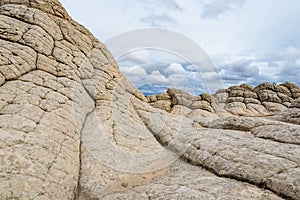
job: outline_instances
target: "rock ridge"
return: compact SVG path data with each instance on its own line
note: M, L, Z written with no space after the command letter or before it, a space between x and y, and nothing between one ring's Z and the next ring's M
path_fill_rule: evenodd
M254 88L245 84L218 91L215 95L205 94L195 97L176 89L170 89L164 94L146 97L122 74L109 50L86 29L72 20L58 0L0 0L0 176L0 199L181 199L291 199L295 200L300 198L300 110L299 88L291 83L279 84L264 83Z
M162 94L147 96L148 103L153 106L167 111L173 113L177 113L178 109L183 106L187 110L191 112L194 110L201 110L204 112L215 113L223 111L233 115L248 116L264 116L273 115L279 112L283 111L292 106L292 103L298 98L300 98L300 88L296 85L290 82L286 82L281 84L274 84L266 82L255 87L245 84L236 86L232 86L227 89L223 89L219 90L213 95L205 93L198 96L193 96L181 90L173 88L168 89L166 93Z

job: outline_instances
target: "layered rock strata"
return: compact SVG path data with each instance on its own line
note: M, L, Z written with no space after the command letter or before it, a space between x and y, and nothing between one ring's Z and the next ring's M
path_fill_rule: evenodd
M299 88L293 84L287 83L281 85L263 84L255 88L244 85L220 91L215 95L205 94L195 97L172 88L165 94L146 98L119 70L117 65L107 48L82 26L72 20L57 0L0 0L0 7L0 184L0 199L283 199L300 199L299 98Z

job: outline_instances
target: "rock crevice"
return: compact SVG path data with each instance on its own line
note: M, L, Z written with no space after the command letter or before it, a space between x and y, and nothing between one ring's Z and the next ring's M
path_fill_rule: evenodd
M0 0L0 194L0 199L219 199L300 199L300 115L300 91L297 85L288 82L281 84L264 83L254 87L245 84L220 90L215 95L207 94L193 96L177 89L170 89L164 94L145 97L119 70L117 64L108 49L87 30L72 19L57 0Z

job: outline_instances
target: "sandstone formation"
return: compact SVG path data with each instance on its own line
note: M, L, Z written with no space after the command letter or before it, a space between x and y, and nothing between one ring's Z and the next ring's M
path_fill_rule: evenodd
M176 199L300 199L300 89L295 85L289 82L280 85L264 83L256 87L241 85L218 91L215 95L205 94L194 96L176 89L170 89L164 94L146 97L120 72L116 63L107 48L82 26L72 20L57 0L0 0L0 188L0 199Z
M154 107L162 109L172 113L176 113L180 110L184 110L190 114L194 111L207 111L212 114L216 114L222 112L226 112L234 115L245 116L262 116L273 115L279 112L295 106L291 105L296 99L300 97L300 90L298 86L289 82L287 82L279 85L270 83L263 83L254 88L254 87L244 84L237 86L233 86L225 90L223 89L219 90L216 94L212 95L208 94L202 94L198 96L193 96L177 89L168 89L165 94L152 95L147 97L149 103Z

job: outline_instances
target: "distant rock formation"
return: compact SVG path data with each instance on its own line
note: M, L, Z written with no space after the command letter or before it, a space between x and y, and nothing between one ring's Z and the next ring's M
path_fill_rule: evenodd
M204 115L207 110L207 115L216 114L220 112L228 112L228 114L243 116L265 116L272 115L285 110L290 107L293 102L298 98L300 98L300 90L298 86L289 82L287 82L279 85L270 83L263 83L255 87L245 84L237 86L233 86L227 89L220 89L215 95L206 94L202 94L198 96L194 96L174 88L168 89L165 94L152 95L147 97L148 102L154 107L162 109L172 113L178 113L179 110L185 111L185 114L192 114L196 109L199 113L200 109Z
M300 115L299 87L290 83L279 85L265 83L254 88L244 85L218 91L215 95L204 94L195 97L176 89L171 89L165 94L146 97L120 72L116 63L107 48L82 26L72 20L57 0L0 0L0 186L0 199L175 199L300 199Z

